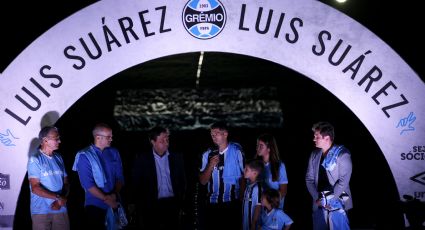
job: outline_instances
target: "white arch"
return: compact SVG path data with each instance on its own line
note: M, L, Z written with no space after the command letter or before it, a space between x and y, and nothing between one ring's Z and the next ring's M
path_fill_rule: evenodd
M2 215L14 215L21 183L26 171L27 155L32 139L37 135L41 118L50 111L55 111L61 115L79 98L102 81L132 66L161 57L181 53L203 51L225 52L248 55L272 61L288 67L310 78L325 87L347 105L365 125L375 139L385 156L393 173L400 194L412 194L425 190L425 165L416 152L425 150L425 100L425 85L406 63L386 44L363 26L337 11L316 1L292 1L288 0L261 2L251 0L243 1L222 0L227 17L224 27L215 37L208 39L198 39L187 32L183 23L182 11L187 1L136 1L124 0L119 3L105 0L96 3L72 15L50 29L31 44L12 62L1 76L0 95L2 99L0 113L0 137L1 181L5 184L0 191L1 201L5 203ZM96 51L90 36L97 41L102 53L98 58L94 51L91 59L82 46L86 42L90 50ZM265 32L267 15L273 10L269 31ZM262 10L263 16L256 31L257 14ZM338 60L349 46L350 48L339 64ZM333 55L333 47L339 47ZM380 78L376 82L370 78Z

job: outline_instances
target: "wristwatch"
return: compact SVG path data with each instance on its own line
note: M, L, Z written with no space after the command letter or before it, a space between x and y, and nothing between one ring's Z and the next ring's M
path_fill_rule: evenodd
M60 200L61 198L59 194L56 194L56 200Z

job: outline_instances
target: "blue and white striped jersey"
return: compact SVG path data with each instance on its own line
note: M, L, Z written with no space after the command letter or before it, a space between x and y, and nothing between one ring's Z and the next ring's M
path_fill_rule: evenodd
M243 219L242 224L243 230L250 230L252 225L253 215L254 217L255 208L261 206L261 197L262 191L261 184L256 182L248 185L247 186L244 193L244 197L243 201L242 210L243 211L242 216Z

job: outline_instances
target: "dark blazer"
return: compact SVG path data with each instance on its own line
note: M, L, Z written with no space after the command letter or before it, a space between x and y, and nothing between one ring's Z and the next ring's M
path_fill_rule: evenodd
M142 154L137 158L134 164L132 176L133 183L134 201L144 209L152 207L158 199L158 188L156 170L154 157L152 151ZM186 186L185 172L182 155L170 152L169 157L170 176L174 195L178 202L180 207L182 207Z

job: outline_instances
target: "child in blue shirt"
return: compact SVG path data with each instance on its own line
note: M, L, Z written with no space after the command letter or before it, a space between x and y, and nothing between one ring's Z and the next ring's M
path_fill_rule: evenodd
M279 192L274 189L267 189L262 193L261 202L263 208L260 221L261 230L288 230L293 222L291 218L280 209L279 210L280 197Z
M250 160L246 165L244 171L244 178L248 180L248 183L244 192L242 220L242 230L253 230L258 229L258 221L260 216L261 210L261 191L262 193L261 184L257 180L258 176L262 171L264 167L263 163L258 160Z

